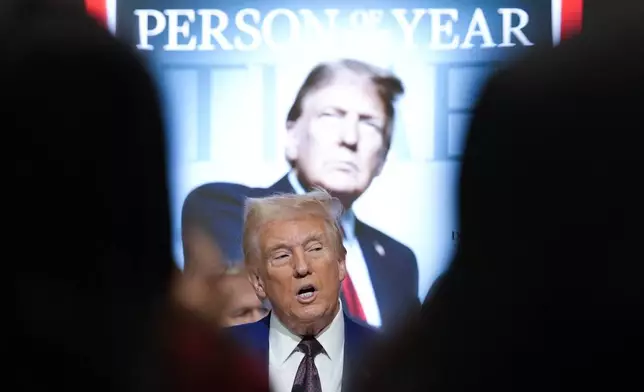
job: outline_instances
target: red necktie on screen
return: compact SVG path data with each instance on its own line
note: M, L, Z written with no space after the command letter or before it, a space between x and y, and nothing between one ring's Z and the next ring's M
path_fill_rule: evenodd
M349 274L347 269L345 278L342 283L342 291L348 313L353 317L362 321L366 321L366 317L358 296L356 289L352 282ZM346 239L346 234L342 225L339 225L343 238Z
M353 317L362 321L366 321L366 317L355 288L352 282L348 273L342 283L342 290L348 312Z

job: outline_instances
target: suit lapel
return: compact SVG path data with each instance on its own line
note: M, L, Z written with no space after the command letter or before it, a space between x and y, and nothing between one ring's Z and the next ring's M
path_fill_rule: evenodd
M344 313L345 330L344 345L344 359L342 383L342 391L351 391L351 386L366 376L366 370L362 365L361 357L366 346L365 335L362 330L362 327Z
M269 311L269 314L259 321L263 327L260 332L261 336L258 336L258 343L257 347L261 356L265 360L266 368L268 371L269 357L269 340L270 322L270 318L271 314Z
M271 192L272 193L295 193L295 191L291 185L288 179L288 174L284 176L269 188L268 188Z
M265 369L265 382L267 387L269 384L269 342L270 320L270 314L256 322L228 328L224 329L230 338L238 342L240 348L248 354L257 365Z
M366 264L368 269L370 278L383 323L386 318L386 312L390 290L388 282L392 281L388 275L390 273L384 260L387 256L385 247L374 237L367 226L356 218L356 235Z
M261 360L261 365L265 370L265 375L266 379L264 381L268 389L270 384L269 373L269 342L270 320L270 311L267 316L256 323L259 327L253 335L254 342L252 344L256 351L257 358Z

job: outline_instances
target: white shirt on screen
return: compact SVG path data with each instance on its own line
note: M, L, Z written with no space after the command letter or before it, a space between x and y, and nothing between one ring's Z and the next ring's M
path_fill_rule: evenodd
M304 354L296 349L302 339L288 330L272 312L270 321L269 340L269 378L272 392L291 392L297 371L303 358ZM344 358L344 319L341 304L340 310L329 326L322 331L316 338L326 352L319 354L315 357L315 364L318 371L323 392L341 392Z
M345 239L343 243L347 251L346 262L347 271L356 290L368 324L375 327L380 327L382 323L378 305L366 262L359 243L355 233L355 225L356 219L353 211L349 209L345 211L340 220L345 234ZM297 194L305 194L306 192L304 188L299 181L294 171L290 171L288 175L289 182Z

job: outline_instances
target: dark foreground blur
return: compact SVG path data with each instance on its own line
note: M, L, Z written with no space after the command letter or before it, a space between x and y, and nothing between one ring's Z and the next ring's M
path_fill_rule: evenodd
M25 0L1 16L0 94L3 98L2 130L13 139L4 145L14 159L14 174L7 189L8 205L5 224L11 232L7 246L16 302L16 315L11 344L15 351L5 356L13 363L17 390L69 389L129 391L152 390L267 390L257 381L253 364L217 336L203 320L170 301L172 276L176 272L171 257L163 123L157 93L148 73L133 53L87 16L82 7L39 6Z

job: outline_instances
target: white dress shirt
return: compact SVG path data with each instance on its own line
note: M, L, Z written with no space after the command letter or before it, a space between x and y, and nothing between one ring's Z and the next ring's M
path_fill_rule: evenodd
M302 339L288 330L272 312L270 321L269 340L269 377L272 392L291 392L296 374L304 354L296 349ZM315 362L319 375L323 392L341 392L344 358L344 320L341 304L340 309L331 324L315 337L326 352L315 356Z
M355 233L355 225L356 219L353 211L350 209L345 211L341 218L341 223L345 236L344 245L347 251L346 262L346 268L357 293L368 324L375 327L380 327L382 323L378 305L366 262L359 243ZM288 175L288 179L291 185L297 194L305 194L306 192L304 188L299 181L294 171L290 171Z

